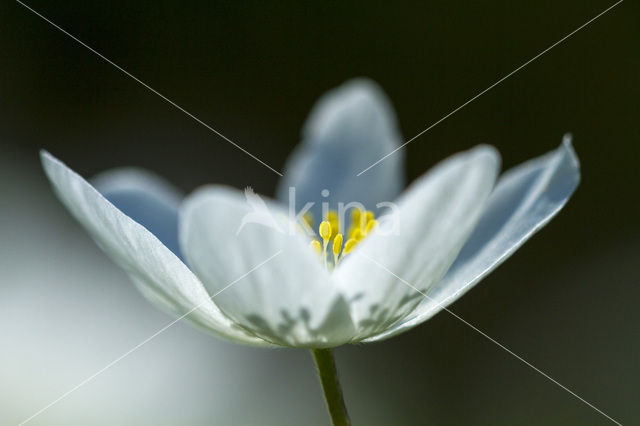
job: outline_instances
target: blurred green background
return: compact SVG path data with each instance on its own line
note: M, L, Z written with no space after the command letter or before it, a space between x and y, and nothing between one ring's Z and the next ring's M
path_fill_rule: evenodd
M260 193L273 194L277 176L17 3L4 0L0 9L0 425L19 423L167 323L170 318L152 308L104 256L54 198L38 165L37 151L44 147L86 177L114 166L135 165L154 170L188 192L207 182L253 187ZM466 2L135 2L29 1L29 5L278 170L299 139L300 128L316 98L353 76L366 76L378 81L392 101L407 140L614 3L610 1ZM449 154L485 142L501 150L504 169L557 147L564 132L572 132L584 175L578 191L555 220L453 307L453 311L624 425L640 423L640 271L639 179L640 3L627 0L407 146L408 177L412 179ZM309 355L303 351L250 349L217 340L180 323L34 419L30 424L217 424L326 424L328 419ZM383 343L339 348L337 356L353 424L611 424L606 418L448 314L444 312L412 331Z

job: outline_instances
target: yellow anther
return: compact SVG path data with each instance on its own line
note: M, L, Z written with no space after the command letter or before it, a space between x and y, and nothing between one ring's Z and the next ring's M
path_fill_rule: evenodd
M378 226L378 222L374 219L370 219L372 220L369 220L366 226L364 234L367 235L374 230Z
M342 248L343 239L343 235L341 234L337 234L334 239L332 248L333 250L334 256L337 256L340 252Z
M358 243L358 241L352 238L348 240L347 240L344 246L343 252L343 256L346 254L350 253L355 247Z
M332 231L332 227L329 221L324 221L320 223L319 229L319 233L322 238L325 242L326 243L331 237Z
M319 255L322 253L322 248L320 242L317 240L312 240L310 243L310 245L311 249Z
M308 227L313 228L313 215L309 212L308 212L303 215L303 220L306 224Z
M334 238L332 247L334 264L333 263L334 269L338 264L340 259L339 255L341 251L342 248L343 238L342 234L337 234Z
M340 230L339 221L337 220L333 221L330 221L331 226L332 230L332 238L336 236L339 232Z
M367 224L376 217L372 211L366 211L365 214L365 219L363 224Z
M364 237L365 236L360 228L355 228L352 233L351 238L358 242L362 240Z
M331 238L335 237L335 236L340 230L339 219L338 214L336 210L329 210L326 216L325 220L329 222L331 226L332 233L331 234Z
M362 211L358 208L355 208L351 213L351 222L352 226L360 226L360 220Z

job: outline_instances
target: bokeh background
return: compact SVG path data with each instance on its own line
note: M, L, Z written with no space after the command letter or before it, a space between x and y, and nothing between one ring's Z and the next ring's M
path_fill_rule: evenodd
M119 269L112 265L54 198L39 166L37 151L44 147L87 177L114 166L137 165L158 172L187 192L206 182L253 187L262 194L273 194L277 176L17 3L7 0L0 4L0 424L17 424L171 321L142 298ZM301 126L318 95L352 77L367 76L378 82L393 101L405 139L410 138L615 2L605 1L359 2L101 2L28 0L29 5L277 169L298 141ZM640 423L640 214L639 187L640 3L627 0L406 147L409 180L415 178L444 156L483 142L499 148L506 168L557 147L564 132L571 130L583 170L582 184L563 212L494 273L452 306L452 310L623 424ZM28 423L36 425L165 425L328 424L328 419L309 355L303 351L251 349L218 340L179 323ZM607 419L448 314L441 313L427 323L399 337L377 344L338 348L337 358L354 424L492 424L611 424Z

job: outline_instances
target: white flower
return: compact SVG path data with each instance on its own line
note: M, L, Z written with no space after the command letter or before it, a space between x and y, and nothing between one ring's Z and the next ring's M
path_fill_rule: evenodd
M286 206L270 200L265 205L282 227L242 221L253 210L241 191L216 185L202 187L181 202L180 195L155 176L136 170L114 171L95 179L99 191L47 152L42 153L43 166L59 197L107 254L126 271L145 297L176 316L186 315L190 321L222 337L251 345L320 348L385 339L422 323L462 295L509 256L561 209L579 183L579 166L568 137L558 149L506 172L496 183L500 160L496 149L483 145L447 158L416 181L394 201L398 208L388 216L401 226L400 231L388 236L374 230L330 272L309 245L309 239L301 232L281 232L292 225ZM392 109L381 91L370 81L355 80L329 93L318 103L304 129L303 141L291 158L277 195L286 200L289 187L295 187L297 208L310 201L332 203L358 201L369 207L395 198L402 187L403 161L400 151L358 178L357 173L399 145L400 139ZM329 189L329 196L321 196L322 189Z

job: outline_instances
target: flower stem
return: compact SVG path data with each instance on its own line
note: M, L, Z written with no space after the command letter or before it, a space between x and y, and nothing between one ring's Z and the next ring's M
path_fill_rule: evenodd
M328 409L334 426L349 426L351 424L344 401L333 354L331 349L312 349L311 351L316 365L318 374L323 390Z

